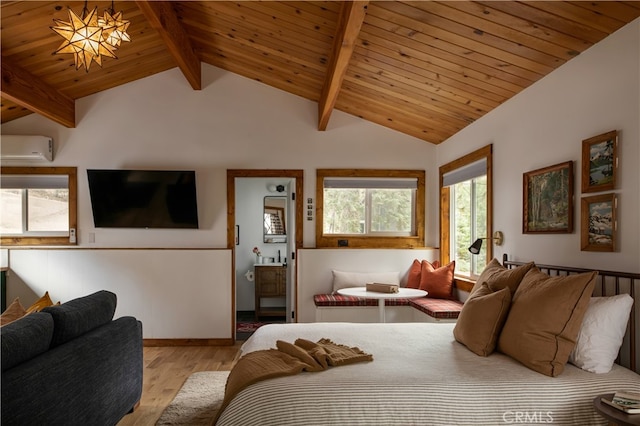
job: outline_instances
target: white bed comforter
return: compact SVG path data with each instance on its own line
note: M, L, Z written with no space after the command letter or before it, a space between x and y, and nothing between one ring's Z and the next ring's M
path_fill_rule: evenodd
M275 324L261 327L242 347L242 353L275 347L276 339L292 342L299 337L314 341L327 337L336 343L357 347L373 355L375 361L331 368L326 371L272 379L254 384L240 392L223 412L217 424L221 426L278 425L481 425L536 424L575 425L608 424L594 409L591 403L596 395L624 389L640 391L640 375L617 365L607 374L588 373L569 364L560 376L552 378L533 371L507 356L497 353L485 358L476 355L454 340L452 332L454 324L406 323L369 324L343 323L312 323L308 324Z

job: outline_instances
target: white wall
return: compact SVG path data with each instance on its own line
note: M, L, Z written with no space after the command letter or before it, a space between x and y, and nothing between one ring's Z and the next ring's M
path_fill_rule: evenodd
M77 128L68 129L35 114L2 125L2 134L40 134L54 137L55 147L53 166L78 166L78 247L96 256L92 264L102 275L108 267L119 269L113 273L126 285L119 287L119 302L136 306L128 313L145 320L145 337L162 338L164 320L178 319L189 313L229 312L206 336L229 338L231 333L231 295L201 291L200 285L187 280L177 283L172 274L159 274L150 269L120 268L120 264L101 263L99 254L112 255L110 248L225 248L227 243L226 169L303 169L304 176L304 197L315 198L315 172L317 168L369 168L432 169L435 164L435 146L335 110L326 132L317 131L317 103L284 92L211 66L203 65L203 90L193 91L180 72L175 69L81 99L76 102ZM86 168L145 168L192 169L196 171L200 230L168 230L96 229L93 224L86 174ZM47 289L55 297L66 285L50 276L66 268L71 274L79 265L66 261L57 269L43 268L37 280L27 280L22 303L29 305ZM261 237L260 222L255 222L257 232L254 236L243 223L241 233L241 245L250 244L250 248L238 248L238 270L243 273L250 266L251 250ZM219 271L211 271L212 263L206 259L190 267L210 273L217 285L227 285L230 293L232 283L224 278L232 271L230 257L227 265L213 264ZM167 317L149 316L140 296L155 306L169 306L182 300L166 288L180 292L190 301L176 310L166 310ZM237 287L242 309L252 307L252 290L246 281L238 280ZM315 222L304 220L304 246L313 247L315 243ZM152 250L135 251L142 264L155 262L159 252ZM434 221L427 232L427 241L432 245L438 240ZM112 283L97 274L93 285L109 287ZM19 272L42 267L35 261L32 265L21 263ZM17 272L8 279L8 288L16 288L16 276ZM173 327L170 337L195 337L190 333L176 334ZM89 243L89 235L94 233L95 243ZM276 254L264 245L265 254ZM228 331L220 335L216 327ZM430 203L438 200L433 194ZM156 285L148 283L151 276ZM200 337L201 330L193 330Z
M640 20L637 19L502 105L487 115L438 146L438 164L444 164L489 143L494 146L494 229L505 232L504 246L496 247L495 254L500 257L505 252L519 260L534 260L540 263L640 272L640 137ZM613 253L586 252L580 250L580 187L582 140L610 131L619 130L619 181L615 190L619 197L617 245L618 249ZM575 177L574 232L570 234L522 234L522 178L523 173L573 159Z
M2 125L2 134L43 134L54 138L55 149L53 166L78 166L78 234L80 247L226 247L226 169L301 169L305 171L305 197L315 197L315 172L317 168L389 168L431 170L435 164L435 147L428 143L338 111L333 112L327 131L317 131L317 103L284 92L203 63L203 90L193 91L177 68L75 101L77 128L68 129L40 116L33 114ZM93 227L86 175L86 168L159 168L196 170L200 230L135 230L97 229ZM315 243L315 221L304 221L304 247L313 247ZM427 234L427 244L434 245L438 241L434 218ZM95 233L95 243L89 243L89 233ZM437 203L437 194L432 194L430 202Z
M231 316L231 251L224 249L196 249L192 250L136 249L85 250L77 249L19 249L10 251L10 269L7 281L7 300L11 301L18 297L24 306L28 306L47 291L54 303L58 301L65 302L103 289L116 293L117 301L115 317L134 316L143 322L143 338L166 339L232 339Z

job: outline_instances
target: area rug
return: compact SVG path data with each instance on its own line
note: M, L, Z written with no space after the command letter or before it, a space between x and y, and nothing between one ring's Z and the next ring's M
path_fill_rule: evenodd
M173 400L163 412L155 426L192 426L209 425L215 416L223 400L225 387L229 371L206 371L204 372L197 372L189 376Z
M254 332L260 327L268 323L258 322L237 322L236 325L236 331L239 332Z

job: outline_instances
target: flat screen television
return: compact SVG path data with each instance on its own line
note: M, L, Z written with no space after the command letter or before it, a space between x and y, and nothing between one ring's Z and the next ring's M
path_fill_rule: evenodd
M197 204L195 171L151 170L108 170L88 169L87 172L93 216L95 227L101 228L198 228Z

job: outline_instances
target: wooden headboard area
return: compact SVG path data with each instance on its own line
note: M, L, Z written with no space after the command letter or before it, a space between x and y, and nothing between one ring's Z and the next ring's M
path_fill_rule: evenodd
M549 265L540 264L536 263L536 267L546 274L553 276L559 276L586 272L596 270L598 274L596 285L594 288L593 296L611 296L625 293L630 295L634 301L631 312L626 334L616 362L640 374L640 365L638 345L640 341L638 334L640 331L640 311L637 307L640 302L637 289L640 284L640 273L634 273L620 272ZM509 269L512 269L525 264L529 262L513 261L508 260L508 254L503 254L503 266Z

